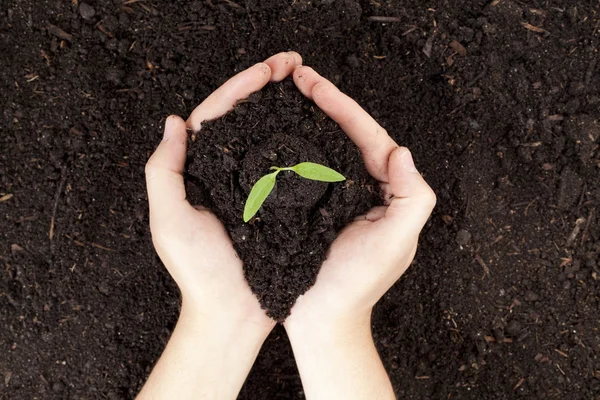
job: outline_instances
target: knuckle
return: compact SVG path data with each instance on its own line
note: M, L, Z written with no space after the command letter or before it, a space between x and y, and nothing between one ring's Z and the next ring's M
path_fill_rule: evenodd
M437 203L437 197L434 191L428 186L427 185L427 190L425 190L421 196L421 200L426 207L431 210L433 210L433 209Z
M295 63L299 65L302 64L302 57L298 52L294 51L289 51L288 54L290 54L293 58Z
M267 63L262 62L257 64L256 64L255 68L256 67L264 77L270 77L271 73L271 69Z
M385 145L387 144L385 140L381 140L388 136L387 131L383 128L381 126L377 125L375 132L373 136L373 140L372 140L365 146L364 151L370 154L377 152ZM358 117L354 116L350 119L350 122L354 121Z
M331 94L338 89L330 82L325 80L325 81L318 82L314 85L312 89L312 94L313 100L321 109L327 110L333 106L331 99Z
M153 175L157 168L151 157L151 159L146 163L145 168L145 174L148 178L149 177L152 175Z
M388 131L384 128L381 125L377 124L376 133L378 139L384 139L388 137L389 137Z
M282 57L284 61L284 64L287 68L287 66L295 64L295 60L293 55L289 53L282 53Z
M313 96L316 98L321 98L331 92L333 86L334 85L327 81L322 81L316 83L313 88Z

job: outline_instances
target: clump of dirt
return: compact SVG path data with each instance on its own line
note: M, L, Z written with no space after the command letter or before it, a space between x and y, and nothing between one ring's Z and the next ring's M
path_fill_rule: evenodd
M381 203L381 198L375 181L366 172L359 152L337 125L298 91L289 79L279 84L270 85L241 103L230 113L218 120L206 123L195 137L188 155L188 194L190 203L209 206L223 222L244 265L245 276L261 304L272 318L282 321L287 317L296 299L313 285L328 248L340 230L356 216ZM304 179L290 171L280 172L275 188L254 219L245 225L242 218L245 201L254 183L274 166L287 167L307 161L323 164L346 175L347 181L333 184Z

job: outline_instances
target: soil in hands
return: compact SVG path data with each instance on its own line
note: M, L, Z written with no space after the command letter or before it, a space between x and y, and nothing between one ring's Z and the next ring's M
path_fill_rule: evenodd
M273 319L284 321L296 299L312 286L329 247L339 231L356 217L381 202L378 186L365 170L359 151L338 126L299 92L290 79L282 83L270 85L236 106L234 110L220 119L204 124L200 132L193 136L188 157L188 195L190 203L208 206L221 220L230 234L236 250L243 261L246 278L263 307ZM340 172L348 179L343 182L330 184L301 178L290 170L278 174L276 186L256 216L247 225L242 219L244 204L253 185L259 178L270 172L272 166L287 167L307 161L323 164Z

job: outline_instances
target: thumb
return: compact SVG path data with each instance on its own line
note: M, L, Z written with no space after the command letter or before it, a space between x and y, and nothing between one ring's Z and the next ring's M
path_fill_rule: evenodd
M149 203L151 224L169 217L179 205L185 203L186 195L184 182L182 173L185 167L187 144L187 137L186 124L180 117L172 115L166 119L163 139L147 163L145 169Z
M416 169L410 151L404 147L398 147L391 152L388 163L389 183L394 197L386 212L385 216L381 221L390 238L404 239L416 238L428 219L436 203L436 195Z

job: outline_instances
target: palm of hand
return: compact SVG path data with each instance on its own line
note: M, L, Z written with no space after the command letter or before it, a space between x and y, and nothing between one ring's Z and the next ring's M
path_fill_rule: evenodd
M227 315L251 321L264 323L266 318L243 276L242 263L235 251L230 239L221 222L209 210L200 210L187 206L170 218L171 225L160 230L158 234L153 236L155 247L163 262L180 288L185 299L194 304L207 305L218 304L218 307L203 308L203 314L213 313Z
M372 308L379 299L404 272L409 265L416 249L416 244L408 243L398 248L392 255L385 244L387 238L379 236L378 229L378 221L371 221L366 219L349 224L333 243L319 273L316 283L309 291L299 298L293 309L293 313L308 313L330 319L342 316L348 316L354 313L367 312Z

